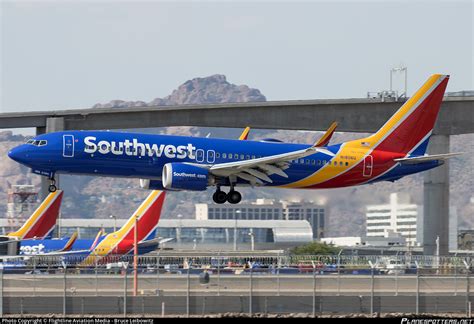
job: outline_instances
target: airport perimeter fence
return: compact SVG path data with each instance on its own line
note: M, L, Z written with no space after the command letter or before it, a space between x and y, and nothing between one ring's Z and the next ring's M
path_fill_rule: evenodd
M151 316L182 315L204 315L230 313L259 313L274 314L305 313L315 316L322 314L425 313L439 314L450 313L470 316L474 286L473 274L474 260L468 257L388 256L302 256L274 255L253 257L245 256L175 256L159 255L136 257L136 273L133 256L109 256L105 258L49 257L33 256L28 259L11 260L4 262L0 274L0 315L57 314L66 316L76 314L117 315L144 314Z

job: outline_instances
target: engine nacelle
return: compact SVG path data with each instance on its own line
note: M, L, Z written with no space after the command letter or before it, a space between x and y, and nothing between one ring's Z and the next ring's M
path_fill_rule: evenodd
M160 180L141 179L140 180L140 187L144 189L157 190L162 190L164 189L161 180Z
M162 180L162 184L165 189L172 190L188 190L201 191L206 190L209 184L209 173L208 169L184 163L168 163L163 166Z

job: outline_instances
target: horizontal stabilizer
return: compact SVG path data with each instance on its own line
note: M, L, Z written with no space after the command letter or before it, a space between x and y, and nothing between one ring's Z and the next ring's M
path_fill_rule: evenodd
M150 246L159 245L170 241L174 239L175 238L169 238L165 239L161 238L157 238L153 239L144 241L138 243L138 247L146 247Z
M415 164L438 160L443 161L456 156L463 154L464 153L446 153L448 154L427 155L423 156L415 157L402 158L394 159L394 161L399 162L403 164Z

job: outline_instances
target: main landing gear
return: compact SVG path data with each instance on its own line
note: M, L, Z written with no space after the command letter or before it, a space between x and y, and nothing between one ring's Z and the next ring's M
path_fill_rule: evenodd
M50 193L52 192L56 192L57 190L56 184L56 180L55 180L54 176L50 178L49 177L50 183L50 184L48 188L48 189Z
M234 190L233 186L232 186L230 191L226 194L225 192L220 190L220 187L217 187L217 191L213 194L213 198L214 202L218 204L222 204L226 202L226 201L232 204L236 204L240 202L242 198L241 194L237 191Z

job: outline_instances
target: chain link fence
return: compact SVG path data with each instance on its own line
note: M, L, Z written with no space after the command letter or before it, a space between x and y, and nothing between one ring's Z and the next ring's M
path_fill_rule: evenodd
M51 257L33 256L27 259L10 260L4 263L0 276L0 314L38 314L53 313L65 315L82 314L112 315L145 314L156 316L171 314L194 315L219 314L232 312L249 314L260 313L272 314L305 313L311 315L361 313L450 313L470 315L473 298L470 293L474 288L473 275L474 259L467 257L393 256L234 256L184 256L156 255L136 257L136 271L133 256L109 256L105 258L67 257Z

